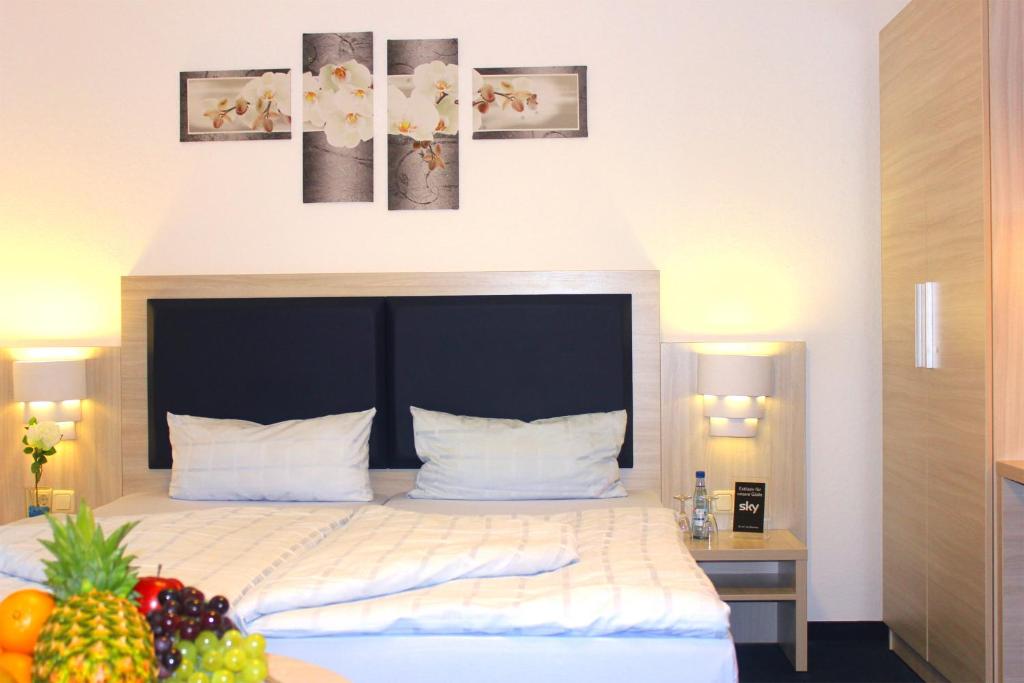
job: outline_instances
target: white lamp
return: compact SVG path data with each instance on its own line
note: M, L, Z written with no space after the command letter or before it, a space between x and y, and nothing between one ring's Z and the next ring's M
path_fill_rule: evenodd
M24 418L26 423L31 416L40 421L52 420L59 423L65 440L76 439L75 423L82 419L81 399L86 398L86 371L85 360L74 360L40 361L15 361L13 367L14 401L24 402Z
M698 393L703 394L704 414L710 420L709 435L714 436L740 437L749 438L756 436L758 421L765 413L766 397L772 393L772 357L766 356L719 355L703 354L699 357L698 380Z

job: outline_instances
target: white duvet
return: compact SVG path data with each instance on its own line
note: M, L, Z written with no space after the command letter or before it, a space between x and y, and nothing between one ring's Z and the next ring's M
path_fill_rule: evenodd
M212 593L227 595L244 627L275 637L379 633L565 635L593 636L641 633L697 637L726 637L729 611L680 541L671 510L646 508L612 508L538 517L509 515L448 517L369 506L356 510L297 507L236 507L146 516L127 539L142 576L161 572ZM0 527L0 597L30 582L42 582L45 551L37 541L50 535L48 526L37 522ZM129 518L99 517L108 532Z

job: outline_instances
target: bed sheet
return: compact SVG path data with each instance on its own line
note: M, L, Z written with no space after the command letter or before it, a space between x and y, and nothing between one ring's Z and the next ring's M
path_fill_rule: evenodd
M478 514L526 514L547 515L596 509L636 507L662 507L659 495L653 490L628 491L627 497L600 499L530 500L494 501L419 499L409 498L406 493L396 494L386 501L386 506L399 509L419 512L455 515Z

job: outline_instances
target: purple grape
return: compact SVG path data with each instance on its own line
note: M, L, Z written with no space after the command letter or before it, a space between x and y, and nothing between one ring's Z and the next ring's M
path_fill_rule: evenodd
M174 673L168 670L161 664L159 667L159 672L158 676L160 680L166 679L172 676Z
M205 597L202 591L194 587L187 587L181 591L181 599L183 603L191 599L195 599L202 603L205 601Z
M180 652L175 648L163 654L160 659L161 664L172 673L177 670L180 665L182 660Z
M162 621L151 625L151 629L155 637L163 636L168 634L167 630L164 626Z
M197 619L189 618L184 620L183 620L179 628L179 634L180 638L190 641L194 641L202 629Z
M158 593L158 601L160 605L165 606L171 602L180 603L180 596L178 592L171 589L164 589Z
M209 608L221 614L226 614L230 607L228 599L221 595L217 595L210 599L208 605Z
M172 638L166 635L155 637L154 642L154 650L156 654L161 655L171 650L173 646Z
M221 627L222 618L220 613L214 610L210 609L202 612L199 619L199 623L202 629L216 631Z
M231 618L223 616L219 635L223 635L224 632L237 628L235 624Z
M189 597L183 604L182 610L185 615L192 617L197 617L201 615L204 607L202 600L194 597Z
M147 620L151 626L155 625L161 622L165 616L163 610L158 609L150 612L147 616Z
M180 623L180 617L176 614L170 613L166 613L161 623L167 633L170 634L174 633L177 629Z

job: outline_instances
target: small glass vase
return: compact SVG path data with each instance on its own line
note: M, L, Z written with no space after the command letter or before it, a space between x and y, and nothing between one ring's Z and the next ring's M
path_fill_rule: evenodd
M27 514L29 518L47 514L51 508L53 489L49 487L29 487L25 489Z

